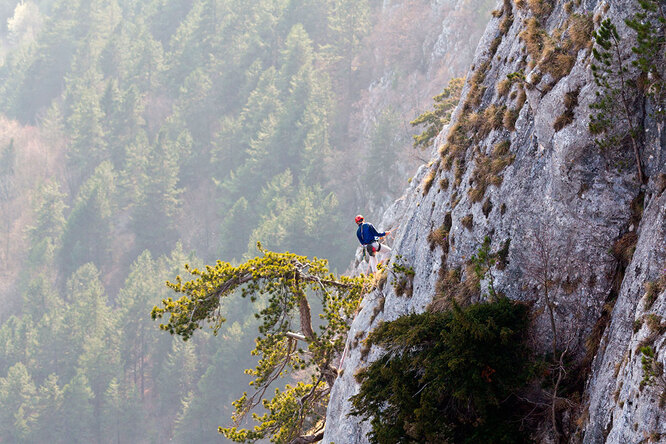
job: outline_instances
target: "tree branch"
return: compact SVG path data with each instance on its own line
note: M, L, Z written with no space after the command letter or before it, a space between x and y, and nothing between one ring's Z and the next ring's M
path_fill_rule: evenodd
M308 444L320 441L323 439L324 433L323 431L320 432L314 435L300 436L290 441L289 444Z

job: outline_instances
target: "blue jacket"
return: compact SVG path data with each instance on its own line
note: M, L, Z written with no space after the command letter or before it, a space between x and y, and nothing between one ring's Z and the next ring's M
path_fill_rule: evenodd
M377 238L385 236L386 234L385 232L379 233L372 224L368 223L363 223L358 226L357 232L357 237L359 241L362 245L367 245L373 243Z

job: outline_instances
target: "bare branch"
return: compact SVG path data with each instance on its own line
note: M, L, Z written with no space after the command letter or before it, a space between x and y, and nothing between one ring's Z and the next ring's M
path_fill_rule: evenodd
M324 433L323 431L314 435L300 436L296 438L289 442L289 444L308 444L320 441L323 439Z

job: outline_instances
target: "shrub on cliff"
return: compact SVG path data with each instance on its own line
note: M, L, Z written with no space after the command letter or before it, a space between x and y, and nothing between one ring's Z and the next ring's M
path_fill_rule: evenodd
M384 324L371 333L367 341L386 349L386 354L356 375L361 385L360 392L351 398L354 407L352 414L371 420L372 430L368 437L372 443L422 442L527 442L528 438L519 428L522 406L515 394L531 380L533 366L525 339L529 322L528 307L502 297L493 302L476 304L463 308L454 304L452 310L441 313L412 314Z

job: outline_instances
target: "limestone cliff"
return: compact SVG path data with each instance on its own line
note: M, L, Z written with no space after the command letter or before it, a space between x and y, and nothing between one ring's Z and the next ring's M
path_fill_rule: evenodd
M536 350L547 351L555 339L559 349L568 347L581 375L581 400L560 412L561 426L570 442L601 443L660 442L666 440L665 384L663 373L666 300L666 192L666 140L662 120L653 118L655 103L645 100L635 105L636 118L642 123L640 155L647 184L638 183L633 153L623 145L600 150L589 130L590 106L596 99L597 88L592 73L592 28L608 17L616 24L620 35L632 36L623 21L638 9L634 0L565 2L515 1L500 2L479 45L458 106L451 121L434 142L431 163L420 168L405 195L387 210L382 221L373 221L379 229L395 229L392 260L414 268L410 294L397 295L391 283L403 277L389 271L387 285L367 296L352 326L339 376L331 394L323 443L365 443L369 425L349 416L349 397L359 390L353 373L378 357L382 350L364 348L363 339L379 322L426 309L431 303L440 304L447 297L468 297L467 303L483 300L483 291L470 295L447 295L443 283L449 270L457 270L463 284L473 278L465 265L487 235L501 262L491 270L494 287L511 298L532 302L534 317L532 341ZM553 305L555 333L549 321L544 281ZM544 427L534 439L551 443L554 436ZM621 51L630 54L631 38L621 41ZM510 73L521 73L514 82L504 81ZM431 233L439 229L441 234L437 243ZM650 347L651 357L639 348ZM476 284L483 290L487 281Z

